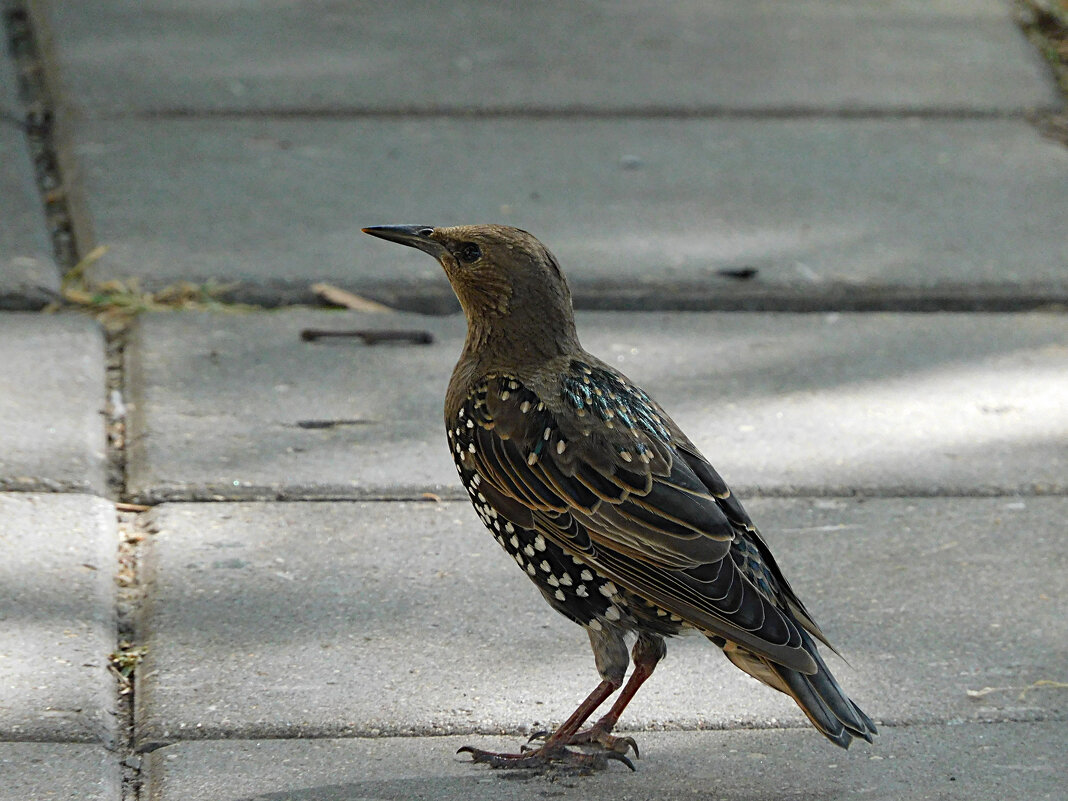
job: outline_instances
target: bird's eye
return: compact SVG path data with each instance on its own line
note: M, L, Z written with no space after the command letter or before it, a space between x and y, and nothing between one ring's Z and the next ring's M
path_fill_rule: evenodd
M481 258L482 252L480 248L477 244L468 242L461 244L456 254L461 261L467 263L472 263Z

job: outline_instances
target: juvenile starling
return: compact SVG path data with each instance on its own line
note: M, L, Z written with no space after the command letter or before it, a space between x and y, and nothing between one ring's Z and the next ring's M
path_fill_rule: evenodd
M793 698L822 735L844 748L857 736L871 742L876 726L844 693L818 652L815 640L832 647L788 583L742 505L706 459L652 398L618 371L583 350L577 337L569 288L553 255L527 231L496 225L450 227L386 226L363 229L368 234L423 250L440 261L465 312L468 336L445 397L447 438L459 474L481 520L556 610L586 629L602 681L567 720L538 747L507 755L465 747L475 760L497 767L540 767L556 761L601 768L612 758L633 767L627 755L635 741L610 734L625 707L666 653L664 638L690 629L705 635L740 669ZM624 690L606 714L584 731L582 725L621 686ZM630 654L635 668L624 688L628 633L637 637Z

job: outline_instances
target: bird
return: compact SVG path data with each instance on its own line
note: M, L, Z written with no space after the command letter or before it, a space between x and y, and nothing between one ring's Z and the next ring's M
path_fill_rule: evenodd
M666 653L666 639L690 631L702 634L741 670L793 699L819 732L844 749L857 737L872 743L877 727L834 679L816 644L835 650L782 573L760 531L717 471L654 399L617 369L585 351L579 342L570 290L557 258L532 234L514 227L492 224L443 227L395 225L362 228L369 235L422 250L439 261L460 303L467 325L464 345L446 391L444 412L448 442L458 474L482 522L554 609L586 630L601 681L570 717L552 732L537 732L518 753L497 753L465 745L460 751L494 768L548 768L559 764L598 770L617 760L633 770L639 747L633 738L612 735L621 714ZM582 728L617 690L620 696L594 724Z

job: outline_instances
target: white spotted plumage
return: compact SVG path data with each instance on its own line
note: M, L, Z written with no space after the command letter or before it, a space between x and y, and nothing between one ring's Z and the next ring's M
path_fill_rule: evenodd
M480 467L479 448L481 427L493 424L489 409L498 408L486 402L487 395L480 389L475 398L462 408L447 429L457 468L481 520L493 533L496 540L516 563L542 590L547 600L561 611L596 632L609 625L625 625L627 598L616 585L599 574L579 554L567 552L540 531L520 525L490 500L490 489L500 491L495 483L487 480ZM496 397L500 403L510 402L512 410L524 415L544 414L547 410L542 402L529 395L517 379L501 378ZM552 427L539 421L537 441L546 443L546 451L559 457L568 451L568 443ZM549 456L540 447L536 451L523 455L531 467Z

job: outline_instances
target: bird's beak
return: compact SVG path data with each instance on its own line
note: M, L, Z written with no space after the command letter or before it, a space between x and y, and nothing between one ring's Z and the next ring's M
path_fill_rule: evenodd
M389 225L363 228L364 233L387 240L419 249L436 258L445 251L444 245L429 237L434 231L433 227L414 225Z

